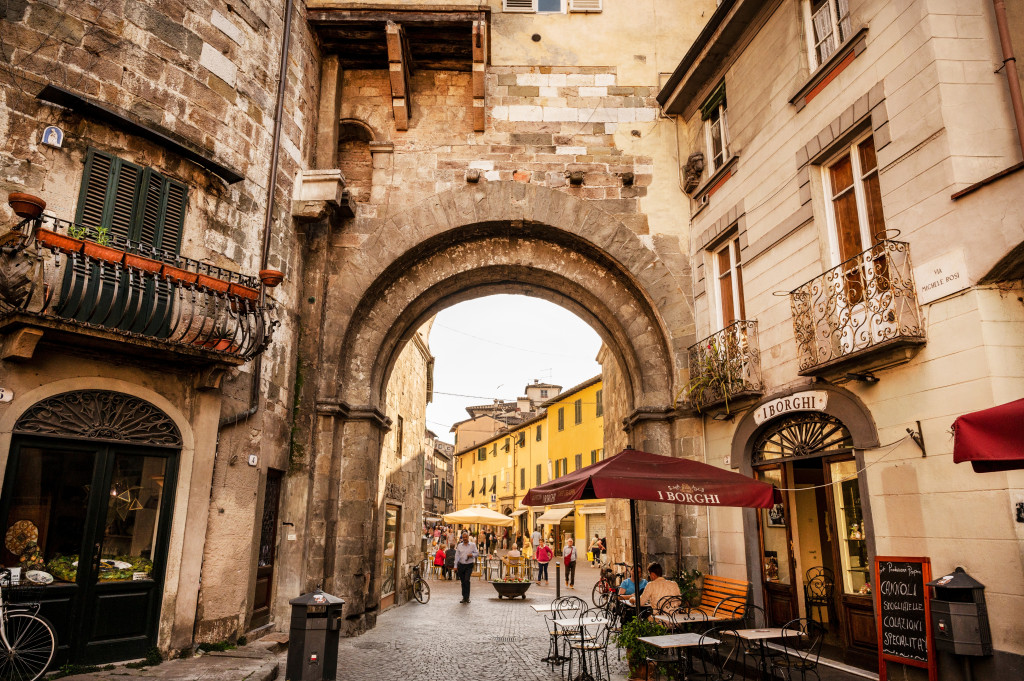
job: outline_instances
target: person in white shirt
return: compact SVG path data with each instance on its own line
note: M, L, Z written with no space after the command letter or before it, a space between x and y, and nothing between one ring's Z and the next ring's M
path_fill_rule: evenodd
M536 554L536 551L540 544L542 540L542 536L538 527L533 532L531 536L531 543L533 547L534 554Z
M477 545L470 541L468 531L464 530L461 535L461 542L456 546L455 553L455 564L457 576L461 583L462 593L462 600L459 602L468 604L470 601L470 579L478 554Z
M563 558L565 566L565 583L568 588L574 589L574 582L577 554L576 548L572 539L566 539L566 544L563 550Z

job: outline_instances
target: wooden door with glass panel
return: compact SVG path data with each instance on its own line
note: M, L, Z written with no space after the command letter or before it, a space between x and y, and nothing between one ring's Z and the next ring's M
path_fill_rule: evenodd
M772 626L781 626L798 616L794 575L795 570L792 548L791 519L787 501L787 493L783 492L783 502L776 504L772 509L757 509L759 530L762 579L765 597L764 609ZM757 470L757 477L760 481L772 484L781 489L788 489L788 478L784 466L765 466Z

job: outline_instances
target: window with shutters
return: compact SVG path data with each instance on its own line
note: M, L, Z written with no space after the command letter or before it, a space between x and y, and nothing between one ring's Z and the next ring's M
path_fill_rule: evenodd
M564 428L564 407L559 407L557 416L558 424L558 430L563 432Z
M503 12L542 13L564 13L564 0L503 0Z
M603 414L603 390L597 390L595 394L595 400L596 404L595 409L595 416L600 418Z
M582 399L578 399L574 401L574 422L577 426L582 423L583 414L582 405Z
M74 222L87 229L86 238L99 240L102 233L109 246L172 262L179 252L189 191L186 186L157 172L96 149L89 148ZM174 286L169 281L146 278L119 285L119 270L82 260L66 271L57 314L81 321L155 337L169 336ZM118 314L128 310L145 310L147 314Z
M525 468L520 468L520 488L525 490L526 486L526 472Z
M539 442L542 438L542 428L541 424L536 426L535 440Z
M602 0L569 0L569 12L583 12L587 13L592 12L602 12Z
M535 476L536 480L536 485L542 485L542 464L536 464Z
M487 456L487 452L485 447L483 447L478 449L477 456L477 461L485 461Z
M576 454L575 457L575 470L579 470L583 467L582 458L582 454Z

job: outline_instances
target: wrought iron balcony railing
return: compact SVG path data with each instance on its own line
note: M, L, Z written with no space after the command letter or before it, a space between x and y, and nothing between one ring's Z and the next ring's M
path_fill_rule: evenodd
M760 395L763 391L760 364L760 355L757 334L757 320L739 320L691 346L688 351L690 382L688 388L688 400L698 411L717 404L728 404L730 400L749 395Z
M924 343L925 335L913 277L908 243L884 240L793 290L790 295L800 374L808 374L882 348L899 344L918 345Z
M44 214L40 219L24 221L4 243L0 263L7 275L0 278L0 321L18 316L23 320L34 318L107 333L123 339L143 339L186 354L235 362L248 360L266 350L277 322L273 317L272 306L263 300L259 279L113 237L93 240L87 228Z

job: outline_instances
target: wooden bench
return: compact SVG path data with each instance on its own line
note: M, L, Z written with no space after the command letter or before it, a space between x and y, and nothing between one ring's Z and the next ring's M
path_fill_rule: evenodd
M712 575L704 575L700 603L694 610L698 610L710 617L716 617L733 620L742 619L746 612L746 607L751 595L751 584L747 581L728 578Z

